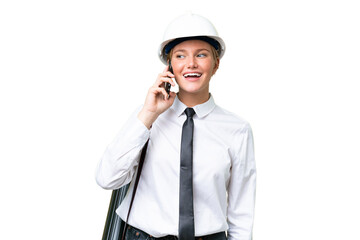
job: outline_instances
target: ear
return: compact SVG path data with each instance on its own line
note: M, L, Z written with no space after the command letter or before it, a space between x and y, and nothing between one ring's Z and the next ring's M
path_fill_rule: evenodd
M212 75L214 75L218 69L219 68L220 60L221 59L217 58L214 64L214 66L213 70Z

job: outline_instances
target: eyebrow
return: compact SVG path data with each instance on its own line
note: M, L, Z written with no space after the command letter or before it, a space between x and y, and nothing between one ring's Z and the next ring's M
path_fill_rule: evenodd
M200 49L195 50L198 52L203 51L204 51L204 50L208 52L212 52L208 49L204 48ZM188 51L184 49L179 49L175 51L174 52L174 53L179 52L184 52Z

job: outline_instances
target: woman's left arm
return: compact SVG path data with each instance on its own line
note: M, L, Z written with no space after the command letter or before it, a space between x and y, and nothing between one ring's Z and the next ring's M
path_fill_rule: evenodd
M252 131L250 125L247 124L240 132L239 136L239 140L236 152L232 162L230 182L228 188L228 222L229 226L228 235L228 240L252 240L252 234L254 214L256 182L256 169L254 155L254 148Z

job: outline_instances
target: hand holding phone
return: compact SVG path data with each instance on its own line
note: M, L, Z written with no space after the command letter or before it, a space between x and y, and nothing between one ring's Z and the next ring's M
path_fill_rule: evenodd
M156 80L154 85L151 86L146 97L145 102L141 110L138 115L139 120L142 121L147 128L150 129L153 123L157 118L161 114L169 108L173 103L176 97L176 93L170 91L171 86L173 83L175 87L175 82L171 79L174 77L172 67L170 61L168 66L164 69L162 73L159 74ZM163 91L167 92L167 96ZM171 72L171 74L168 73Z

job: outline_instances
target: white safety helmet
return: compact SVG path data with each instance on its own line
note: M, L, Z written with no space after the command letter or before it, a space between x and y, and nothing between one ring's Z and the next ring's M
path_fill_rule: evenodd
M167 27L163 37L163 41L159 48L159 57L161 61L165 64L167 64L167 55L174 46L179 43L186 40L193 39L198 39L203 40L215 47L219 54L219 58L223 57L225 50L225 44L222 38L220 38L215 28L211 22L207 19L201 16L194 14L190 13L179 17L172 21Z

